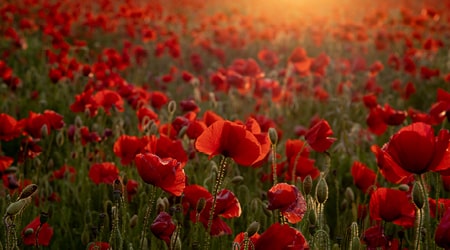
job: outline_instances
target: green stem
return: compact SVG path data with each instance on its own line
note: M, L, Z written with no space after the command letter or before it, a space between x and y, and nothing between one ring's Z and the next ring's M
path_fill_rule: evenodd
M205 239L204 250L208 250L209 248L211 237L210 233L214 216L215 208L216 207L217 195L222 185L226 170L227 165L228 163L228 159L227 157L223 157L220 162L219 167L219 168L215 182L213 193L213 200L210 211L209 216L206 234Z
M276 155L276 144L272 144L271 147L272 164L273 180L273 185L276 185L277 183L277 172Z
M426 184L424 179L425 175L420 175L419 178L419 182L421 186L421 191L423 192L424 202L424 206L421 211L422 215L422 227L425 227L427 233L432 232L430 222L430 210L428 198L428 193L426 189ZM426 237L425 240L426 246L430 246L430 237Z
M142 230L140 244L140 249L143 250L144 248L144 242L146 235L147 227L149 219L149 218L151 215L152 209L154 205L155 202L156 188L155 186L151 185L150 190L150 196L147 208L145 212Z

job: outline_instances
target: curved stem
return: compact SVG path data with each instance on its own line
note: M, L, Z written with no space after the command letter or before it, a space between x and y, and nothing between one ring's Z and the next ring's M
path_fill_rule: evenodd
M144 218L143 225L140 242L140 249L143 250L144 248L144 240L146 236L148 222L151 215L152 209L154 205L155 201L156 187L152 185L151 184L150 191L150 196L147 208L145 212Z
M213 199L209 216L206 234L205 239L204 249L206 250L209 248L211 236L210 235L212 224L214 218L215 206L216 208L217 195L222 185L226 170L227 165L228 163L228 159L227 157L223 157L220 162L218 171L214 186L213 195Z

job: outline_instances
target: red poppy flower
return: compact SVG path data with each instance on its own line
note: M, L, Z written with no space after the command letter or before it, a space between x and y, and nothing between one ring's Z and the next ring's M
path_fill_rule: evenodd
M279 61L278 57L276 53L267 49L263 49L259 51L257 55L258 59L263 62L266 66L270 68L274 68L278 63Z
M52 174L49 179L51 181L55 180L56 179L64 179L66 178L72 182L76 181L75 180L76 170L74 167L66 165L63 165L62 167L52 172Z
M102 139L98 134L97 132L90 132L88 127L84 126L83 125L80 129L81 141L81 143L83 146L91 142L100 142Z
M298 47L293 51L289 58L289 62L293 64L294 68L298 74L302 75L308 75L310 70L311 62L312 64L312 59L308 57L305 49Z
M440 121L439 124L446 116L448 121L450 121L450 93L440 88L437 91L437 99L436 103L433 104L430 110L430 114L435 120Z
M371 190L369 188L375 185L376 179L376 174L373 170L369 168L364 164L358 161L355 161L352 166L351 171L351 173L353 177L354 184L365 193L366 193Z
M219 115L210 110L207 110L203 115L203 120L208 127L217 121L220 121L225 119L223 118Z
M362 240L366 243L367 249L374 249L374 250L380 247L384 247L382 248L389 246L389 241L387 237L384 233L384 231L382 227L378 225L377 225L367 229L367 230L363 232L363 238Z
M186 177L184 171L181 167L180 162L172 158L166 158L162 159L158 156L154 154L150 153L142 153L137 155L136 154L135 162L139 174L144 182L156 186L173 195L178 196L182 194L185 187L185 181Z
M245 234L246 233L242 232L238 234L237 234L233 241L233 249L244 249L245 241L244 243L245 238ZM249 237L250 242L248 244L248 250L255 250L254 246L257 240L259 239L260 235L259 233L256 233Z
M273 224L263 233L261 235L255 244L255 250L273 250L294 249L301 250L305 249L309 249L308 244L305 239L301 232L290 226L286 224L282 225L278 223Z
M187 154L183 147L181 140L177 139L173 140L167 136L161 134L159 138L157 139L156 144L154 152L157 155L162 158L172 158L177 160L181 164L180 167L183 168L187 162L188 158Z
M333 132L330 126L326 120L320 120L320 121L316 123L306 132L305 137L308 143L315 151L319 152L323 152L327 150L336 139L336 138L329 137L333 134Z
M430 216L433 218L437 218L435 217L441 218L447 209L450 208L450 199L442 198L440 198L437 200L430 198L428 198L429 204Z
M54 232L52 227L46 222L45 223L41 223L40 216L38 216L27 225L22 231L22 236L24 245L30 246L34 246L36 242L36 235L39 229L38 242L39 246L49 246Z
M171 237L176 228L176 224L172 221L172 217L166 212L160 212L155 219L151 225L150 228L153 234L158 238L164 241L168 245L166 246L170 246Z
M441 179L443 184L444 190L448 192L450 191L450 176L445 176L441 175Z
M404 176L406 172L417 174L421 174L430 171L440 172L445 174L450 172L450 153L449 146L450 134L448 130L441 129L436 137L434 131L431 125L419 122L404 127L391 137L390 141L380 149L376 146L372 146L372 150L377 157L377 163L381 169L385 169L390 168L395 172Z
M102 183L111 184L118 178L119 172L118 168L112 163L106 162L102 163L98 163L94 164L90 167L89 173L89 176L94 183L98 185L98 184Z
M123 100L121 96L115 91L105 89L100 91L96 93L93 97L97 104L103 108L106 114L110 115L110 109L114 107L117 111L121 112L124 110L123 105Z
M414 225L415 217L415 206L405 192L399 190L386 188L378 188L373 192L371 196L369 205L370 215L371 219L379 221L379 220L383 220L387 222L391 222L397 225L407 227L411 227ZM386 204L403 204L400 206L386 206Z
M197 121L197 120L190 123L189 124L186 131L186 134L189 138L194 140L198 138L203 132L207 127L205 123L202 121Z
M229 218L239 217L242 212L240 204L237 198L231 191L224 189L217 194L216 206L214 212L210 235L216 236L232 234L231 228L220 218L230 219ZM200 199L205 199L205 205L198 217L200 223L207 229L210 211L212 206L213 197L204 187L197 185L190 185L185 188L183 199L185 211L187 211L189 207L193 209L190 215L191 221L197 222L197 207Z
M153 91L152 93L151 91L151 96L150 98L152 107L159 110L159 109L169 101L169 99L163 92L157 91Z
M14 161L14 159L10 157L4 156L0 156L0 176Z
M31 111L29 113L29 117L25 119L21 119L19 123L23 126L25 132L34 138L41 138L42 136L41 134L43 130L44 124L46 128L47 134L50 134L51 130L53 129L57 130L62 128L64 125L63 116L55 112L50 110L46 110L43 114L35 113Z
M90 89L85 91L80 94L75 96L75 101L70 106L70 110L75 113L79 112L83 113L87 110L89 113L90 117L94 117L97 113L99 105L92 95L93 91L94 90Z
M231 158L238 164L246 166L251 166L261 157L261 144L255 136L243 126L229 121L217 121L206 129L197 139L195 146L197 150L206 154L211 158L219 154Z
M21 128L18 122L12 117L7 114L3 113L0 113L0 140L7 141L9 141L21 135Z
M314 179L320 175L320 171L314 166L315 160L309 158L310 153L310 149L306 145L304 141L300 140L293 140L289 139L286 141L285 150L287 159L286 162L288 165L288 169L285 176L286 180L292 180L292 176L294 167L295 167L295 174L294 178L300 177L303 180L308 174Z
M92 242L88 244L88 250L107 250L111 249L110 246L111 245L107 242Z
M42 147L38 145L39 139L34 139L30 137L25 138L21 140L20 148L18 154L18 161L19 163L23 163L26 159L32 159L36 157L42 153Z
M139 121L138 127L141 132L144 128L144 127L148 125L152 120L157 123L158 121L158 115L150 108L146 107L142 107L138 109L136 113Z
M435 234L435 241L438 246L446 249L450 248L450 209L447 209L440 221L440 222L437 227Z
M137 194L138 190L139 184L136 180L130 179L129 178L126 184L127 198L129 202L130 202L135 194Z
M270 188L267 194L269 203L268 209L271 210L279 209L284 217L291 223L296 223L301 221L307 209L305 200L301 193L298 190L296 186L290 185L286 183L279 183Z
M377 135L381 135L382 134L386 131L388 126L385 122L383 108L382 110L381 106L377 105L376 107L370 109L370 111L366 119L366 122L369 128L369 131Z
M123 135L121 135L116 141L114 144L113 148L114 154L120 158L121 158L121 164L126 165L130 164L135 159L136 155L142 152L146 146L148 142L145 138L139 138L135 136Z

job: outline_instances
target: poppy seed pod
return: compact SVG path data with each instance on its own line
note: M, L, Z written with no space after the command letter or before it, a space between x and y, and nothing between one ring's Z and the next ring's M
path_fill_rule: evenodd
M17 200L19 200L27 198L31 196L35 193L38 188L39 187L35 184L31 184L27 186L22 190L22 191L19 196Z

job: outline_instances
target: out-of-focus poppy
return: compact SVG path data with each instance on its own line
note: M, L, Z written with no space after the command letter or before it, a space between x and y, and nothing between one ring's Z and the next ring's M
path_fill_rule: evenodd
M367 193L372 190L368 189L375 185L376 179L376 173L371 169L361 162L357 161L355 161L352 166L351 171L351 173L353 177L354 184L365 193Z
M153 91L150 96L151 106L156 109L158 110L163 106L169 101L169 99L163 92L159 91Z
M4 156L0 156L0 177L1 175L14 161L14 159L10 157Z
M437 99L435 103L432 106L430 110L430 115L436 119L434 120L441 121L445 119L445 116L449 122L450 120L450 93L440 88L437 91Z
M298 177L299 177L303 180L308 174L314 179L320 175L320 171L314 166L315 160L309 158L310 153L310 149L307 147L305 142L301 140L295 140L287 139L285 146L286 158L287 156L286 162L288 165L288 169L287 169L285 178L289 181ZM292 176L293 173L296 176ZM293 171L295 167L295 172Z
M431 125L419 122L404 127L391 137L389 141L380 150L378 146L372 146L372 150L377 157L377 162L381 170L388 168L393 169L394 172L405 175L404 172L416 174L421 174L430 171L441 172L439 173L450 174L450 156L449 143L450 135L449 130L441 129L436 137L434 131Z
M176 228L176 224L172 221L172 217L166 212L160 212L155 219L151 225L150 228L153 234L158 238L164 241L168 245L166 246L170 246L171 237Z
M273 224L263 232L255 244L255 250L282 250L289 246L289 248L301 250L305 249L309 249L309 246L301 232L290 226L286 224L282 225L278 223Z
M29 117L21 120L19 122L23 128L25 133L26 133L34 138L42 138L42 132L46 131L47 135L50 134L51 130L56 130L61 129L64 125L63 116L53 111L49 110L45 110L42 114L38 113L35 113L31 111L29 113ZM46 129L44 131L44 124Z
M221 218L229 219L240 216L242 212L240 204L236 196L231 191L224 189L217 193L216 206L214 212L210 234L213 236L228 235L232 233L231 229ZM206 189L198 185L190 185L185 188L183 201L185 202L184 207L192 208L190 216L192 222L197 222L197 218L207 230L210 212L214 198ZM200 199L204 199L205 204L202 210L197 211Z
M153 122L158 123L158 116L151 108L147 107L140 107L136 112L138 119L139 122L138 127L140 131L143 131L144 128L149 125L151 121L155 121Z
M203 115L203 120L208 127L217 121L225 120L221 116L210 110L207 110Z
M383 247L384 250L386 248L385 247L389 246L389 242L388 238L385 234L383 229L380 225L376 225L367 229L363 232L362 240L366 243L367 249L369 249L374 250L380 248L378 247Z
M9 141L21 135L21 128L15 118L12 117L7 114L3 113L0 113L0 140L7 141Z
M296 223L301 221L307 209L305 200L301 193L298 190L296 186L290 185L286 183L279 183L270 188L267 194L268 200L269 202L268 209L271 210L279 209L283 216L291 223Z
M246 233L242 232L238 234L237 234L233 241L233 250L240 249L244 249L245 243L245 234ZM247 243L248 249L249 250L255 250L254 246L257 240L259 239L260 235L259 233L255 233L248 238L249 240L248 245Z
M144 182L155 186L160 188L169 193L176 196L180 196L183 192L185 185L186 176L183 169L181 167L180 162L172 158L165 158L161 159L159 156L152 153L141 153L136 155L135 162L139 174Z
M405 227L411 227L414 225L415 217L415 206L405 192L399 190L386 188L377 188L372 194L370 200L369 207L370 215L371 219L379 221L383 220L387 222L391 222L397 225ZM386 206L386 204L401 204L401 206Z
M41 220L40 216L39 216L34 219L26 226L24 228L22 231L22 236L24 245L31 246L35 246L36 242L36 235L37 237L37 242L39 246L49 246L54 232L52 227L46 222L41 222ZM40 233L37 235L38 231Z
M243 126L230 121L217 121L206 129L204 131L197 139L195 146L197 150L210 156L210 158L220 154L226 157L230 157L238 164L245 166L251 166L261 157L261 145L255 135L249 131Z
M27 136L21 140L20 146L18 154L18 159L17 159L19 163L23 163L26 159L32 159L36 157L42 153L42 148L38 143L40 139L34 139L31 137Z
M177 160L181 164L181 168L183 168L187 162L188 158L187 154L183 147L181 140L177 139L172 139L165 135L161 134L159 138L156 140L156 144L154 150L151 152L153 152L157 155L162 158L167 158L169 157Z
M135 194L137 194L138 190L139 184L136 180L130 179L128 179L128 181L126 183L127 198L129 202L130 202Z
M258 59L268 67L270 68L274 68L278 63L279 61L278 57L276 53L270 50L266 49L263 49L259 51L257 55Z
M111 245L107 242L92 242L88 244L88 250L107 250L111 249L110 246Z
M99 105L92 95L93 93L93 89L90 89L85 91L80 94L75 96L75 102L70 105L70 109L72 112L79 113L79 112L83 113L87 111L89 112L89 116L92 117L96 116L98 109Z
M382 108L383 115L382 115L384 123L385 123L388 125L395 126L399 125L403 123L407 116L407 112L406 111L398 110L394 110L390 105L386 103L383 109Z
M139 138L135 136L123 135L121 135L116 141L114 144L113 149L115 155L118 156L121 160L121 164L126 165L127 165L134 161L136 155L142 152L146 146L148 142L149 141L145 138Z
M330 126L327 121L322 119L314 125L309 129L308 130L305 135L305 138L311 148L318 152L323 152L327 150L336 139L336 138L329 137L333 134L333 132Z
M73 167L68 165L64 165L58 169L53 171L52 174L49 179L51 181L57 179L67 179L73 182L75 181L76 169Z
M440 198L436 200L432 198L428 197L429 204L430 216L433 218L437 218L435 217L441 218L447 209L450 208L450 199L444 198Z
M81 143L83 146L87 144L88 143L95 142L93 143L100 142L102 139L98 134L97 132L93 132L89 131L89 128L85 126L80 127Z
M94 164L90 167L89 174L90 179L97 185L101 183L111 184L118 178L119 172L118 168L112 163L106 162L102 163L98 163Z
M440 222L437 227L435 233L435 241L438 246L446 249L450 248L450 209L447 209L440 221Z
M124 103L122 97L115 91L105 89L100 91L96 93L93 97L97 104L103 108L106 114L110 115L110 109L114 107L117 111L121 112L124 111L123 104Z

